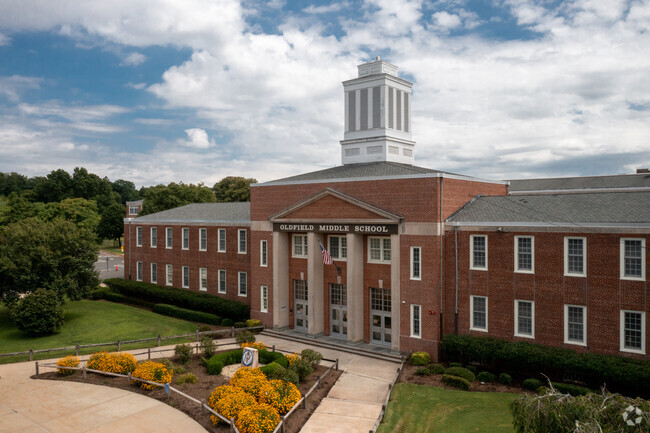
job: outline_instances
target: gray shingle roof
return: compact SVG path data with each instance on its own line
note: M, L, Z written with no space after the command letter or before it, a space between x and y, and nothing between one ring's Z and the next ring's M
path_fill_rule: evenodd
M612 175L608 176L592 176L561 178L531 179L510 180L510 189L511 193L524 192L558 190L563 191L575 189L610 189L633 188L650 188L650 173L641 173L637 174Z
M188 223L197 222L240 222L246 224L250 224L250 202L243 203L199 203L191 204L135 218L134 222L184 222Z
M609 193L587 193L565 194L498 196L482 196L477 198L448 218L448 222L469 223L548 223L556 223L645 224L650 226L650 192L614 192Z

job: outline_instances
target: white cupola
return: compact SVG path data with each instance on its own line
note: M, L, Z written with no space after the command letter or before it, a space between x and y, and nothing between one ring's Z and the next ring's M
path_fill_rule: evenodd
M344 139L341 143L342 163L347 164L387 161L409 164L414 164L414 144L411 132L411 90L413 84L397 76L397 67L381 60L378 56L374 61L358 65L358 78L343 82L345 99L345 124Z

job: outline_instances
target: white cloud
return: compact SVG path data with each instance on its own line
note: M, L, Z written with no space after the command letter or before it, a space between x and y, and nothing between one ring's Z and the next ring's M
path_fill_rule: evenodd
M7 45L10 43L11 39L7 36L1 33L0 34L0 46Z
M7 97L11 102L16 102L20 100L20 96L25 92L29 90L34 90L39 88L42 81L40 78L19 76L14 74L13 76L5 77L0 76L0 97Z
M141 82L139 83L132 83L130 82L126 84L125 87L129 87L137 90L141 90L147 87L146 83Z
M444 30L454 29L461 25L461 21L459 16L455 14L450 14L445 11L440 11L442 12L437 12L432 15L432 18L436 25L438 27Z
M206 149L215 145L213 140L209 140L207 132L203 129L197 128L191 128L184 130L188 137L187 140L179 140L178 143L184 146L192 148L201 149Z
M310 14L320 14L340 11L343 7L347 7L347 2L343 3L332 3L328 5L323 5L319 6L311 5L303 9L303 12Z
M142 54L137 52L134 52L129 54L125 59L124 57L123 64L125 65L132 66L136 66L141 64L145 62L147 58L146 56Z

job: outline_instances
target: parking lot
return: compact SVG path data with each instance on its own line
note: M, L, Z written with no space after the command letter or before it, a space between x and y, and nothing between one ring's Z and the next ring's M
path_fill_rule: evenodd
M102 281L108 278L124 278L124 259L122 255L110 253L104 251L100 251L97 262L95 264L95 268L99 273L100 280Z

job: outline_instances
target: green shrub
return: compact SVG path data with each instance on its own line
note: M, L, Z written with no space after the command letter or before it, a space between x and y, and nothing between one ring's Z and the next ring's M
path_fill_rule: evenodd
M12 319L16 324L18 328L33 336L49 335L59 330L63 324L64 318L63 307L58 294L54 290L38 289L37 290L21 299L12 305L11 315Z
M505 373L501 373L498 378L498 382L504 385L506 385L510 386L512 383L512 378L509 374Z
M426 376L431 375L431 372L425 367L419 367L421 368L417 368L415 374L419 376Z
M425 366L429 364L431 360L429 353L425 352L414 352L411 356L410 360L412 365L417 366Z
M444 374L446 369L445 368L445 367L440 364L436 364L434 363L428 365L427 368L431 374Z
M214 342L213 338L209 336L204 336L200 341L201 345L200 345L203 357L207 359L213 356L217 348L217 343Z
M180 344L176 345L174 351L177 362L181 364L186 364L190 362L192 357L192 347L188 344Z
M463 366L462 363L458 362L450 362L449 365L449 367L461 367Z
M160 360L160 362L166 369L170 371L174 370L175 372L175 367L173 363L169 359L163 358L165 359Z
M573 384L567 384L563 383L551 382L552 386L558 391L562 393L571 395L575 397L588 394L593 392L591 389L581 386Z
M461 377L449 375L442 375L442 382L449 386L451 386L463 390L469 390L471 386L469 381ZM453 367L456 368L461 368L459 367Z
M222 320L220 325L223 327L232 327L234 323L232 319L228 318L226 318Z
M239 332L236 337L236 341L241 344L244 343L253 343L257 340L256 339L255 335L250 331L246 330L247 331Z
M267 364L276 363L285 368L289 367L288 366L288 362L284 355L280 352L273 352L265 350L258 350L258 356L259 362L263 364Z
M212 375L216 375L221 374L224 365L222 361L213 357L207 361L206 367L209 374Z
M476 366L472 365L467 365L465 368L470 371L476 376L477 376L478 372L478 370Z
M277 363L276 362L272 362L260 368L260 369L266 376L269 380L275 379L279 379L283 376L286 369Z
M174 305L179 307L196 311L200 311L223 317L227 317L235 321L244 321L249 319L249 306L241 302L227 299L206 293L202 293L169 287L164 287L154 284L116 278L112 278L104 281L112 290L127 296L144 300L150 302Z
M212 327L204 324L199 326L198 329L199 332L207 332L212 330Z
M208 313L178 307L173 305L163 304L155 304L152 310L156 313L179 318L191 321L219 325L222 321L222 317Z
M250 319L245 322L246 327L254 327L261 326L262 324L262 322L260 320L256 319Z
M181 375L177 377L176 382L177 385L188 383L194 384L198 382L198 380L195 374L191 373L187 373Z
M292 383L297 386L298 386L300 381L298 373L294 370L286 368L284 375L279 379L287 382Z
M97 300L101 299L117 303L135 305L151 309L153 308L154 304L145 300L137 298L129 297L119 293L113 291L108 287L103 287L93 291L89 293L88 298L90 299Z
M322 354L314 350L310 349L305 349L300 353L301 358L305 360L311 364L314 369L319 365L323 357Z
M235 322L233 326L236 328L245 328L246 326L245 322L243 322L237 321L239 322Z
M484 383L491 383L495 382L496 378L497 377L493 374L489 372L485 371L479 373L476 377L477 380Z
M541 380L533 378L529 378L524 380L522 384L523 388L528 390L535 391L545 383L541 381Z
M298 375L300 382L302 382L313 373L314 369L311 364L311 363L303 359L299 359L295 361L289 366L289 370L295 371Z
M445 370L445 375L451 376L455 376L463 378L469 382L471 382L475 380L475 378L474 374L470 371L462 367L450 367Z

